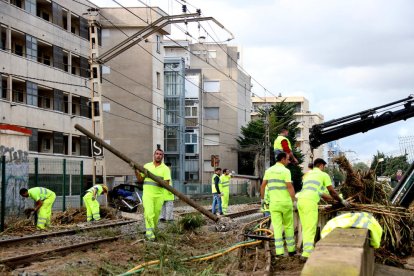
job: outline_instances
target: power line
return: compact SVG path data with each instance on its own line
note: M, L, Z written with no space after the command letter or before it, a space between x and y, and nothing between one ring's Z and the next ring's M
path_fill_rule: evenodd
M83 87L90 89L86 84L84 85L77 85L77 84L54 81L40 78L38 78L32 77L15 74L10 73L6 72L0 72L0 74L9 75L17 77L19 77L23 78L36 80L46 82L58 84L66 85L70 86ZM85 82L87 81L85 78Z

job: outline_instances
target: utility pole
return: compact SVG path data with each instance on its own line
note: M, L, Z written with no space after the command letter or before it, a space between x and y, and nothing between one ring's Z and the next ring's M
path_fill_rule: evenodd
M265 123L264 121L265 129L265 170L269 168L270 166L270 144L269 117L269 105L265 105L264 108L266 112Z
M103 140L104 138L103 123L102 98L101 65L97 61L99 58L99 38L98 34L101 27L98 20L98 9L92 8L88 9L89 17L88 23L89 27L90 55L89 54L90 72L90 80L91 100L90 104L91 112L93 134ZM93 154L93 185L97 184L96 183L97 170L102 174L103 184L106 184L106 169L103 155L99 156ZM93 152L96 141L92 141L91 147Z

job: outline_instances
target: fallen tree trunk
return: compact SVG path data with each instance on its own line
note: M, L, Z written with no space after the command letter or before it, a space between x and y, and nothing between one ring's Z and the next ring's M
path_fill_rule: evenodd
M141 165L137 163L130 158L113 147L78 124L76 124L75 128L93 140L99 142L101 146L108 150L121 159L129 164L134 164L135 168L142 172L147 176L152 179L156 182L162 187L166 189L175 195L181 200L188 204L210 219L216 222L220 219L218 217L195 202L171 186L165 181L159 177L155 175L146 169Z

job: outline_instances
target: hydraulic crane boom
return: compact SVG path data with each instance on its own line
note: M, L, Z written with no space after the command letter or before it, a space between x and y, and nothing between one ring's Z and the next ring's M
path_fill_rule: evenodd
M409 97L387 104L374 108L323 123L315 125L310 129L309 142L312 149L316 148L325 143L349 136L357 133L364 132L389 124L402 120L405 120L414 116L414 96L410 95Z

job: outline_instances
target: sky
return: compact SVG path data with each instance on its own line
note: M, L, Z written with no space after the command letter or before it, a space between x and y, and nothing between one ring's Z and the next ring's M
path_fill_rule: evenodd
M236 37L228 44L240 46L243 68L262 85L254 83L253 92L261 96L279 95L286 96L304 96L309 100L310 110L324 115L326 121L338 118L405 98L414 93L414 21L414 1L407 0L261 0L187 0L187 6L190 12L195 12L195 7L201 9L203 16L212 16L223 24ZM414 118L412 118L362 133L343 138L338 141L341 148L350 153L354 162L369 162L378 151L395 156L400 154L399 136L414 136ZM143 0L144 3L160 7L169 14L180 14L182 1L174 0ZM216 40L229 38L228 34L212 24L203 24L209 33L199 32L194 23L188 30L195 37L202 35L212 35ZM124 5L132 7L143 6L138 0L117 0ZM118 6L112 0L91 0L99 6ZM175 30L172 37L176 39L186 38L181 31ZM261 85L265 87L269 92L265 92Z

